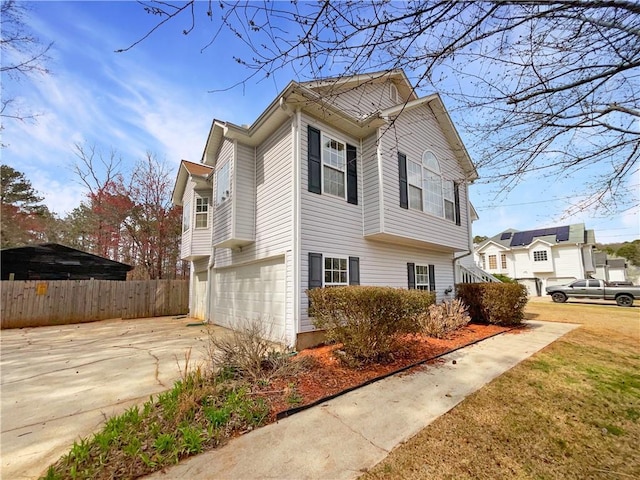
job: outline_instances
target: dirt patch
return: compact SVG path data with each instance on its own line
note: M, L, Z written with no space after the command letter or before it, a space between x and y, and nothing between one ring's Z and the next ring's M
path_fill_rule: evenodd
M292 377L274 379L267 384L255 386L253 393L266 399L270 406L270 421L282 416L286 416L289 411L313 404L325 398L334 396L369 382L389 375L425 361L434 361L440 355L509 330L516 332L520 330L492 325L481 325L471 324L440 340L420 335L410 335L405 337L402 348L397 351L387 363L377 363L355 368L346 367L333 353L340 345L327 345L304 350L293 358L297 361L304 361L307 367Z

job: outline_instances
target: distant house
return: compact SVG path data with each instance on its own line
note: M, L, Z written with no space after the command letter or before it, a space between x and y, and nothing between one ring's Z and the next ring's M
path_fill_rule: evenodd
M62 245L53 243L31 245L0 250L1 280L84 280L88 279L105 280L126 280L127 272L134 268L128 265Z
M523 231L508 229L475 246L475 256L479 267L491 274L503 274L517 280L528 288L530 295L542 295L546 286L567 283L575 279L588 277L596 273L593 252L595 245L595 232L587 229L583 223L563 226Z
M595 269L596 271L593 277L609 282L628 282L629 280L627 273L628 264L624 258L608 258L607 252L598 252L594 254Z

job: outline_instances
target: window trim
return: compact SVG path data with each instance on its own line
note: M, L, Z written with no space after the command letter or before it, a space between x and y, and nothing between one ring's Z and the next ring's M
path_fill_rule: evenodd
M461 225L459 184L453 180L449 180L443 176L439 160L431 150L424 150L420 162L408 158L405 154L398 152L400 189L400 207L416 211L420 211L426 214L452 222L459 226ZM413 188L420 192L420 206L411 201L412 197L411 192ZM416 167L420 167L420 185L416 181L417 172L412 172ZM437 197L438 201L427 202L432 198L427 198L427 194ZM438 206L438 212L428 209L428 205ZM433 187L437 184L437 188Z
M345 286L349 285L350 266L349 257L345 255L323 254L322 259L322 287ZM346 264L346 282L326 282L326 263L327 259L345 260ZM335 271L342 272L341 268L337 270L330 269L331 272Z
M548 260L548 254L547 250L534 250L533 253L533 261L536 262L547 262Z
M195 217L194 226L197 229L205 229L209 227L209 208L210 200L208 196L202 196L196 195L195 202L195 206L194 213ZM205 226L198 226L198 218L204 216L205 220ZM205 206L205 209L200 211L198 209ZM200 200L201 205L198 204Z
M231 160L227 160L216 172L215 175L216 197L216 207L220 206L230 200L232 196L231 187L231 177L230 166ZM223 177L226 181L227 189L223 190L226 194L225 196L221 196L220 193L221 187L220 183L221 179L220 177L224 171L225 175Z
M183 205L182 231L184 233L188 232L190 230L191 218L191 202L185 202Z
M431 289L431 283L429 279L429 265L419 265L417 264L414 266L415 270L415 288L419 290L430 291ZM420 282L419 278L422 277L424 278L426 275L426 282ZM423 273L419 273L418 270L419 268L424 270Z
M330 135L321 131L320 144L321 181L321 190L322 194L331 196L343 199L347 199L347 143L337 139ZM342 196L331 193L325 190L325 167L342 174L343 184L343 194ZM342 169L329 163L325 159L325 141L327 140L338 143L342 145L343 149L342 150L343 164Z

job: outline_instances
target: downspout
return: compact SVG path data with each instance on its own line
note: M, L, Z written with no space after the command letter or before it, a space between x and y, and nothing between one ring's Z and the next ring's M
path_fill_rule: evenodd
M455 284L458 283L456 276L456 263L457 261L470 255L473 253L473 249L472 232L470 209L469 192L468 183L465 182L466 198L467 223L468 233L468 251L462 255L453 257L452 264L454 280L454 284L453 288L455 292Z

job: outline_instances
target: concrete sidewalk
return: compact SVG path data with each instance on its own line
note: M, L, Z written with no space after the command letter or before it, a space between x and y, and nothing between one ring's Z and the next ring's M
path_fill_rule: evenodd
M383 460L394 447L413 436L439 416L450 410L466 397L514 366L578 326L573 324L529 321L531 329L522 333L500 335L442 357L445 363L429 366L409 375L397 375L372 384L237 438L222 448L193 457L174 467L147 477L158 480L176 479L351 479Z

